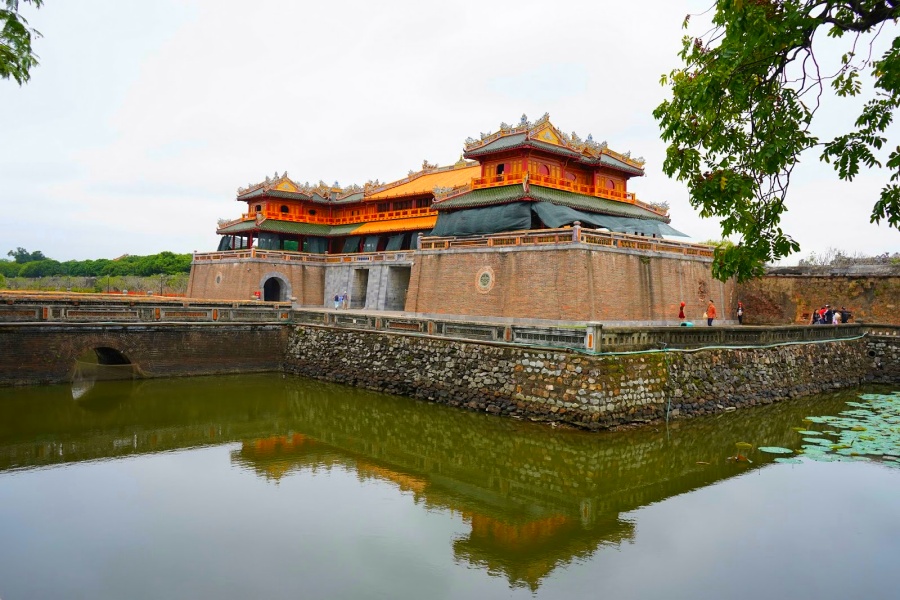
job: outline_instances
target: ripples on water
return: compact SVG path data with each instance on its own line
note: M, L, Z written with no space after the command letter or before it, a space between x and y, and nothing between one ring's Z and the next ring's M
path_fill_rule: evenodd
M858 391L616 433L583 433L456 410L360 390L273 374L149 381L99 381L91 385L0 390L0 598L489 598L493 597L612 598L893 598L899 581L893 564L900 555L900 523L895 506L900 493L900 471L877 462L776 464L773 456L745 450L750 462L733 460L738 442L800 450L804 442L795 430L809 416L838 414Z

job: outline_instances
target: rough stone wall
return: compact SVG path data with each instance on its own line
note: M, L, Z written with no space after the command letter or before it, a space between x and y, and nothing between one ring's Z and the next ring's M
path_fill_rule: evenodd
M407 312L542 319L660 324L677 322L679 302L685 301L688 320L700 321L710 298L715 302L720 320L734 319L734 286L732 282L722 283L712 278L709 260L647 251L600 250L566 245L530 248L496 248L444 251L419 251L413 266L406 306Z
M767 403L859 384L867 379L872 365L865 340L786 346L749 350L735 349L597 356L372 332L335 330L311 326L295 326L289 338L285 371L475 410L567 423L593 429L666 418L666 414L688 416L718 412L730 407Z
M740 407L771 403L793 397L806 396L858 385L868 380L872 362L867 355L866 341L858 339L838 342L780 346L755 349L717 349L667 354L669 361L667 391L671 400L671 416L713 413L728 407Z
M778 324L809 323L812 311L826 304L836 307L844 306L852 312L855 322L900 324L900 275L871 275L846 273L839 271L824 274L810 269L808 273L778 274L774 271L765 277L741 284L737 288L737 298L745 304L745 324Z
M871 368L869 374L870 380L877 383L895 383L900 382L900 338L882 337L867 338L866 352L871 361Z
M155 377L270 371L280 370L286 344L287 328L283 325L218 324L210 323L180 324L122 324L3 324L0 328L0 385L26 385L59 383L71 380L77 357L96 348L112 348L126 357L143 377Z
M323 306L325 295L325 266L309 265L261 259L231 259L218 261L198 261L192 265L187 296L193 298L224 300L248 300L254 298L253 292L258 290L262 294L264 281L272 276L277 276L288 284L285 301L296 297L296 302L305 306Z

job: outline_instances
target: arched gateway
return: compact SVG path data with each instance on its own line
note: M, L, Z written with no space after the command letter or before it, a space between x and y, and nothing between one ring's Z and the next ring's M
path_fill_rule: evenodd
M290 283L284 276L276 272L275 273L269 272L261 279L262 300L275 302L282 301L286 301L292 296Z

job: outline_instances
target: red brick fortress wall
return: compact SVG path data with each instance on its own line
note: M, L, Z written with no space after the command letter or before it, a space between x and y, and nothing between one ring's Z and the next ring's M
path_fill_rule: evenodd
M249 300L254 298L253 292L258 291L263 294L262 286L265 280L275 274L290 284L290 296L297 299L293 301L304 306L322 306L324 301L325 266L291 263L266 259L244 259L196 261L192 265L187 297L215 300ZM290 301L291 297L283 300Z
M822 267L782 267L769 269L765 277L738 285L736 298L743 302L745 307L745 323L763 325L809 323L812 311L828 303L834 308L846 307L853 314L853 322L895 324L900 324L900 267L872 267L850 268Z
M679 302L686 302L686 318L700 325L710 298L715 302L719 322L735 320L734 282L721 283L711 276L711 259L650 251L578 248L568 245L528 248L486 248L418 251L411 275L406 312L540 319L661 324L678 324Z

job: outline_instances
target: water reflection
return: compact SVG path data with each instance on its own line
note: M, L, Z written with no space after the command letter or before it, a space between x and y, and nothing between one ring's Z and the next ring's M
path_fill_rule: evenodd
M634 524L622 514L766 465L764 456L751 465L728 463L738 441L796 448L801 441L790 428L808 415L838 411L849 395L796 401L712 418L626 432L599 434L549 429L545 426L486 416L313 381L269 375L133 381L97 381L74 401L70 386L0 390L0 472L232 442L240 443L230 454L232 465L274 484L301 471L338 468L354 473L359 480L377 479L413 496L417 504L461 515L469 527L466 535L452 541L455 560L502 575L513 585L537 589L543 579L558 567L590 556L602 547L634 540Z

